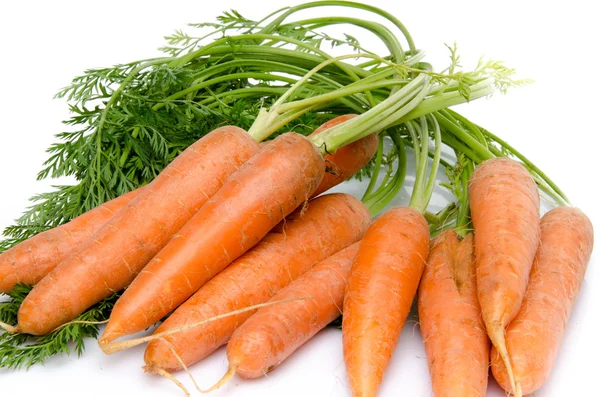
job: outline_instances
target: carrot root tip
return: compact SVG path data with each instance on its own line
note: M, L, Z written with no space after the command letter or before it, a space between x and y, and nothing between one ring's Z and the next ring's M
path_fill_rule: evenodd
M505 366L513 394L518 397L521 397L520 389L517 388L511 363L510 358L506 344L504 328L500 324L496 324L489 328L489 335L490 339L495 347L503 362Z
M0 328L4 329L6 332L11 333L20 333L20 330L18 326L14 326L7 324L3 322L0 322Z
M515 397L522 397L522 391L521 384L517 382L516 384Z
M105 339L101 339L97 342L100 348L106 355L110 355L136 346L148 341L148 337L141 338L117 342L111 342Z
M220 388L230 381L234 376L237 370L238 366L236 365L230 365L229 369L228 370L224 376L213 386L206 391L206 393L209 393L216 390Z
M186 396L186 397L190 397L190 394L186 387L179 381L170 373L160 368L153 365L147 365L143 367L144 372L161 376L167 378L180 388Z

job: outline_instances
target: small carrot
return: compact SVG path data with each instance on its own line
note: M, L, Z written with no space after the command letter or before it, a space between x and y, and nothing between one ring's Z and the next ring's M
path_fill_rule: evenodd
M547 212L541 220L541 239L532 268L528 286L519 312L506 331L506 342L513 369L517 389L516 396L532 393L542 387L552 370L564 333L569 317L582 284L587 266L590 260L593 247L593 230L591 222L580 210L569 207L560 207ZM498 350L492 349L492 371L495 378L505 390L511 391L511 382Z
M408 314L420 280L429 251L429 227L423 216L416 210L405 207L396 207L383 214L369 227L362 241L353 265L346 290L343 309L344 313L342 327L345 364L353 396L368 397L375 396L391 358L401 331Z
M259 378L273 369L322 329L342 314L343 299L347 281L353 261L359 248L360 241L326 259L273 296L270 302L281 301L289 301L282 304L261 308L234 332L227 346L227 356L230 368L228 372L231 376L236 373L245 378ZM294 297L309 296L313 298L300 301L291 301Z
M244 164L149 263L116 303L105 331L99 341L102 346L122 336L141 331L152 325L175 309L230 263L254 246L276 225L310 197L322 179L325 168L324 160L318 149L305 137L294 133L286 133L279 136L261 149L258 154Z
M419 323L426 349L434 397L480 397L485 396L488 382L490 344L481 315L476 288L475 261L473 255L473 234L468 234L460 243L455 230L448 230L436 237L433 241L427 264L418 290L418 301Z
M370 223L370 216L365 206L358 200L348 194L326 194L310 201L307 209L298 209L257 245L226 268L177 309L154 333L160 333L238 309L266 302L276 293L302 274L327 257L359 240ZM252 311L219 320L166 338L186 365L194 364L227 342L237 327L251 316ZM183 367L166 342L155 340L148 345L145 356L146 364L169 371L175 371Z
M319 186L313 194L314 197L349 179L368 163L376 152L378 147L379 135L374 133L340 148L335 153L326 155L325 160L327 170ZM312 133L310 137L317 135L331 128L357 116L353 114L349 114L336 117L323 124Z
M258 151L258 143L243 130L229 125L213 131L188 148L167 167L131 202L88 240L72 255L65 260L36 285L19 308L17 331L37 335L42 335L73 319L93 304L126 287L149 261L222 185L225 180L242 164Z
M354 397L375 397L380 386L414 299L429 253L429 226L423 215L432 196L441 155L441 133L438 123L430 116L422 116L418 122L412 121L406 124L412 133L415 161L415 180L409 206L392 208L379 217L366 232L353 264L345 292L342 327L343 354L350 388ZM428 171L430 145L429 140L430 134L434 136L434 152L432 164Z
M476 168L470 179L468 193L475 236L475 248L478 298L488 335L505 363L513 392L515 386L505 340L505 329L517 314L524 296L534 256L538 246L540 237L539 214L539 195L536 185L528 171L516 161L506 158L493 158L482 163Z
M137 189L103 204L85 213L65 224L38 234L10 249L0 255L0 293L10 291L16 284L21 283L32 285L36 284L62 261L68 257L71 253L103 226L119 211L139 194L142 189Z

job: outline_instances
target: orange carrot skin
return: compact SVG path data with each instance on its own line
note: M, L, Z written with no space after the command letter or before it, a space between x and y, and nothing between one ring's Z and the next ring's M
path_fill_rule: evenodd
M10 249L0 255L0 293L10 291L16 284L21 283L32 285L36 284L62 261L68 257L74 250L103 226L119 211L139 194L142 189L137 189L105 203L85 213L65 224L38 234Z
M386 212L372 224L365 234L353 265L346 290L342 328L344 357L348 378L353 397L375 397L382 380L384 372L388 366L417 290L418 285L429 253L429 230L427 222L421 214L411 208L397 207Z
M377 151L379 138L378 134L374 133L354 142L340 148L334 153L325 156L325 164L328 169L323 178L320 185L313 194L314 197L349 179L353 176L370 161ZM310 136L318 135L320 133L355 117L354 113L337 117L325 123L315 130Z
M477 297L475 267L473 252L473 234L468 234L460 243L454 230L447 230L434 239L418 292L419 323L425 345L432 382L433 396L438 397L481 397L486 395L489 367L489 359L490 343L486 333Z
M109 322L100 342L107 343L121 336L144 330L158 321L184 302L202 286L233 261L255 245L286 216L308 199L323 177L324 161L319 151L306 137L293 133L286 133L278 137L262 148L259 153L243 165L173 238L166 247L153 258L114 306Z
M264 307L260 309L234 332L227 346L227 356L230 367L237 367L237 374L245 378L259 378L273 369L322 329L342 314L343 301L347 280L353 262L361 242L358 242L327 258L272 297L271 302L289 300L288 302ZM291 300L300 297L312 297L312 299L295 301Z
M327 257L359 240L370 223L370 216L365 206L358 200L348 194L327 194L310 201L306 209L299 208L251 250L235 261L204 286L169 317L155 332L158 333L197 322L210 317L268 301L272 296L302 274ZM227 342L233 333L254 312L247 312L225 318L164 338L170 341L187 366L197 362ZM167 344L157 339L148 345L145 356L146 363L169 371L181 370L181 365Z
M188 148L157 176L143 191L75 252L52 271L35 287L22 304L18 314L18 325L21 332L37 335L42 335L71 320L100 300L126 287L149 261L222 185L233 172L258 151L258 145L245 131L236 127L228 126L213 131Z
M469 187L469 197L472 219L475 232L475 246L477 273L477 288L484 321L493 343L492 329L503 330L516 315L520 307L527 285L529 274L540 238L539 215L539 195L535 183L526 169L515 161L505 158L495 158L481 163L472 175Z
M532 269L528 287L519 312L508 328L506 334L507 345L511 358L516 382L520 384L524 395L532 393L540 388L548 378L554 365L569 317L582 284L587 266L590 260L594 241L592 224L585 214L578 209L567 207L559 207L545 214L541 221L541 240ZM492 349L492 371L495 378L505 390L510 390L505 368L496 351Z

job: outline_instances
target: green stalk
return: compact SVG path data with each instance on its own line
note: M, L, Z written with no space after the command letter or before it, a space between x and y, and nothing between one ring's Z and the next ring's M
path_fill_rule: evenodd
M419 104L428 92L428 81L427 76L421 74L397 92L365 113L340 125L334 127L312 138L312 142L324 152L334 152L340 147L355 141L374 132L378 132L394 124L395 121L403 116Z
M431 170L430 171L429 180L425 188L424 196L428 198L424 206L427 207L435 187L435 183L440 162L441 158L442 142L441 133L439 125L435 118L430 115L428 116L431 121L433 125L434 143L434 149L435 147ZM427 152L425 158L429 152L427 143L424 148Z
M188 94L203 88L223 82L232 80L252 78L259 80L274 80L289 83L293 83L296 81L289 77L273 75L267 73L247 72L243 72L241 73L235 73L217 77L193 86L191 86L175 94L168 96L164 101L153 106L151 110L158 111L172 101L184 97Z
M299 24L304 26L309 25L311 30L318 28L331 26L339 24L347 24L360 27L370 31L378 37L387 47L393 60L401 63L404 59L404 52L400 43L395 35L386 27L376 22L364 20L356 18L346 17L322 17L296 21L293 25ZM282 25L282 28L292 25ZM361 48L362 50L367 51Z
M314 68L300 79L284 94L272 105L270 110L262 109L248 132L259 143L282 126L285 120L289 120L288 112L295 112L296 109L301 109L307 106L313 107L321 103L326 103L334 99L348 95L348 94L370 90L373 85L379 86L370 82L353 85L349 87L336 90L331 93L300 101L284 105L284 102L305 84L311 77L322 69L333 63L339 62L340 60L360 57L375 58L379 57L369 54L353 54L336 57L326 60ZM406 85L408 87L415 84L412 82ZM346 125L346 122L340 125ZM350 121L358 119L358 117Z
M250 34L238 35L226 37L216 40L195 51L189 53L172 61L170 67L175 68L182 67L193 60L202 56L220 53L238 52L252 50L259 52L281 54L287 52L297 53L294 55L299 58L311 59L311 55L298 51L286 50L282 48L265 47L260 45L252 45L242 44L252 40L275 40L295 45L297 47L306 49L318 55L323 59L331 59L330 55L323 51L302 41L284 36L275 35L260 33L252 33ZM333 64L353 78L358 79L357 71L363 72L360 68L350 65L337 62ZM236 41L240 42L235 46Z
M459 203L457 216L455 226L455 230L459 236L464 237L467 235L470 230L469 225L471 221L470 218L470 208L468 198L468 186L470 177L474 170L474 166L471 161L467 161L464 171L461 175L462 194L459 198Z
M450 117L446 117L449 115L442 110L436 113L436 119L440 125L455 136L459 141L463 143L471 150L482 160L486 160L494 157L490 150L470 134Z
M407 41L411 51L416 51L415 45L410 34L404 25L395 17L391 14L383 10L376 7L360 3L347 1L325 0L306 3L294 7L290 7L287 12L283 14L265 28L264 31L270 31L281 24L287 17L294 13L305 9L324 6L336 6L360 9L374 13L386 19L396 26L401 32ZM397 59L398 63L404 59Z
M363 201L367 199L371 193L375 186L378 178L381 166L383 156L384 142L384 136L380 136L378 143L378 148L376 153L373 172L370 178L369 183L366 190L363 195L362 199Z
M367 198L362 200L369 210L373 217L386 207L397 194L403 185L405 180L407 165L407 158L404 143L398 129L391 129L388 133L392 140L398 151L398 166L390 183L384 184Z

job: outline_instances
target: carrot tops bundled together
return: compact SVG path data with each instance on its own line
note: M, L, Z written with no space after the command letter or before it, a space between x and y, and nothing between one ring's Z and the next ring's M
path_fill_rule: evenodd
M400 21L376 7L344 1L321 1L282 9L255 23L233 13L208 35L165 50L172 56L122 65L113 70L90 71L59 94L79 102L88 127L74 135L96 142L87 146L88 172L74 171L70 144L54 146L55 155L42 175L84 174L78 186L58 191L21 220L20 228L8 232L18 244L0 255L0 292L12 291L13 302L0 303L0 366L18 367L44 361L48 355L67 351L71 339L81 348L75 328L96 335L87 313L99 313L91 321L110 319L98 343L109 354L148 341L145 370L177 381L170 372L186 368L228 342L229 372L211 390L221 386L236 373L251 379L269 372L341 313L345 365L353 396L376 396L413 301L416 296L435 396L484 396L491 353L494 375L506 390L517 395L539 388L548 375L592 249L592 228L584 214L565 208L552 211L539 222L540 192L559 204L567 203L565 195L543 172L502 139L447 108L524 82L512 79L513 71L494 61L481 62L473 71L458 70L457 48L452 48L451 66L442 73L434 72ZM207 131L197 131L185 142L172 119L193 127L208 113L231 121L235 102L244 105L249 98L263 101L251 123L237 122ZM333 17L288 21L299 10L332 6L359 9L384 18L402 34L406 49L389 27L366 19ZM382 57L361 47L356 40L339 41L318 30L342 22L376 34L390 53ZM427 211L440 165L445 166L456 201L435 215ZM404 183L407 167L406 147L413 149L415 180L409 206L386 209ZM370 180L361 201L345 194L320 194L356 174ZM150 136L161 127L169 139L152 148L164 166L138 173L144 143L160 141ZM64 206L58 221L42 217L43 207L59 199L81 204ZM321 41L351 46L357 53L334 57L321 49ZM164 320L153 335L121 342L117 339L146 329ZM126 141L105 148L106 134L122 134L114 129L126 128ZM27 240L37 216L42 230L73 220ZM538 349L529 349L532 325L541 336ZM90 113L84 105L93 97L107 100ZM285 130L309 119L301 134ZM85 213L109 198L137 187L133 191ZM156 90L160 79L170 80L169 89ZM454 151L455 160L442 156L444 148ZM27 295L23 283L36 284ZM112 156L100 156L103 150L115 150ZM208 41L214 33L227 36ZM143 124L134 113L145 113Z

